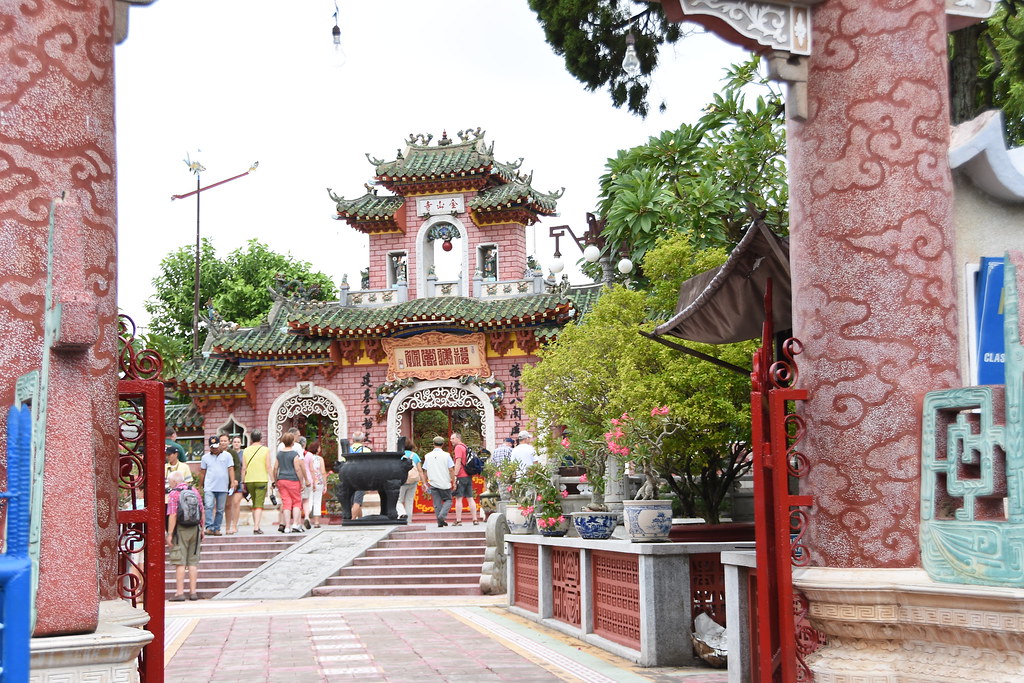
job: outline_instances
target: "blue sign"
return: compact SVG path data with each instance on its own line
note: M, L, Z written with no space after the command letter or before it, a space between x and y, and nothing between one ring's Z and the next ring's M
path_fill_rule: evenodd
M977 315L978 362L978 385L1005 384L1005 347L1003 325L1004 290L1003 286L1004 258L982 257L978 274L976 307Z

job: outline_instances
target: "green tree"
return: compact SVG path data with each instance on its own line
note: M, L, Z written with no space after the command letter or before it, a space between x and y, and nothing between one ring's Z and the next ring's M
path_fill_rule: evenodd
M659 46L677 42L683 34L679 24L670 22L664 16L660 4L635 2L628 0L530 0L530 6L543 26L546 40L557 54L564 57L567 70L591 91L607 86L614 107L626 105L631 112L645 117L649 110L650 75L657 67ZM627 49L626 35L631 29L635 39L635 48L640 64L640 74L633 78L624 72L621 65Z
M685 234L678 233L665 238L645 256L644 265L652 284L649 292L610 287L581 322L566 326L558 338L540 352L541 362L524 370L522 380L528 390L524 406L542 427L566 424L574 425L573 441L583 443L598 439L610 428L610 420L624 413L649 412L653 407L669 405L673 420L684 424L654 467L676 493L686 514L718 521L724 498L736 477L749 469L749 379L640 337L638 330L650 331L656 323L656 312L671 310L680 281L724 261L725 249L696 249ZM716 346L692 345L698 350L741 366L749 366L755 342ZM539 429L550 449L555 445L549 429Z
M650 138L645 144L620 152L608 161L601 183L598 211L606 221L603 234L614 254L623 244L638 263L663 234L685 232L696 248L727 247L738 242L750 220L747 206L765 214L765 221L780 234L788 233L788 190L785 151L784 106L779 91L758 74L758 59L754 59L727 69L721 93L716 93L698 121Z
M244 326L257 325L270 310L272 301L269 290L279 275L286 281L298 281L304 285L312 298L326 301L335 295L335 286L328 276L312 270L311 264L272 251L265 245L254 239L232 252L223 260L217 257L211 242L204 238L201 244L200 295L201 315L207 315L210 303L225 320ZM191 345L194 286L194 247L184 246L170 253L160 263L160 274L152 280L156 293L145 302L145 309L151 316L151 333L182 341L188 349ZM200 329L199 347L206 340L206 330Z

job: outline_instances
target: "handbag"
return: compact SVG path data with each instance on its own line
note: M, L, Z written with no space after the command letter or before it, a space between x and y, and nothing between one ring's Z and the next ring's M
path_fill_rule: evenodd
M414 463L412 468L409 470L405 484L417 484L420 480L419 468Z

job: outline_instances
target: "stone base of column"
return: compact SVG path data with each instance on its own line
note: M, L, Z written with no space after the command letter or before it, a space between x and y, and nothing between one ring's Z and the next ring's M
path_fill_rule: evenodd
M71 683L81 681L107 681L111 683L135 683L139 680L138 657L142 649L153 637L149 631L136 627L148 621L148 614L121 601L112 601L100 605L100 618L97 631L86 634L33 638L31 642L30 683Z
M811 623L827 635L828 644L806 659L817 683L922 681L1019 682L1024 668L1024 590L933 582L922 569L842 569L810 568L794 572L794 585L808 598Z

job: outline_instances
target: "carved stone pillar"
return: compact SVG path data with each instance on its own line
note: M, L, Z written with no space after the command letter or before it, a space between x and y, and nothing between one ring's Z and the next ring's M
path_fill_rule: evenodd
M116 264L113 79L113 0L83 0L75 3L5 3L0 10L0 53L9 56L0 65L0 239L5 256L0 286L0 325L4 330L4 343L0 347L0 403L12 404L15 378L41 367L43 348L43 312L46 289L48 216L51 201L66 192L66 200L56 208L54 298L63 308L62 322L51 351L49 393L36 635L91 632L97 628L100 598L115 598L116 526ZM0 425L0 440L6 439L6 425Z
M799 385L811 394L802 407L808 433L801 445L811 464L807 490L815 499L808 542L813 566L907 568L918 564L918 507L921 400L924 392L957 384L957 329L952 251L952 187L947 158L948 134L945 9L940 1L831 0L815 7L812 21L814 50L809 60L807 123L790 122L789 143L794 334L804 342Z

